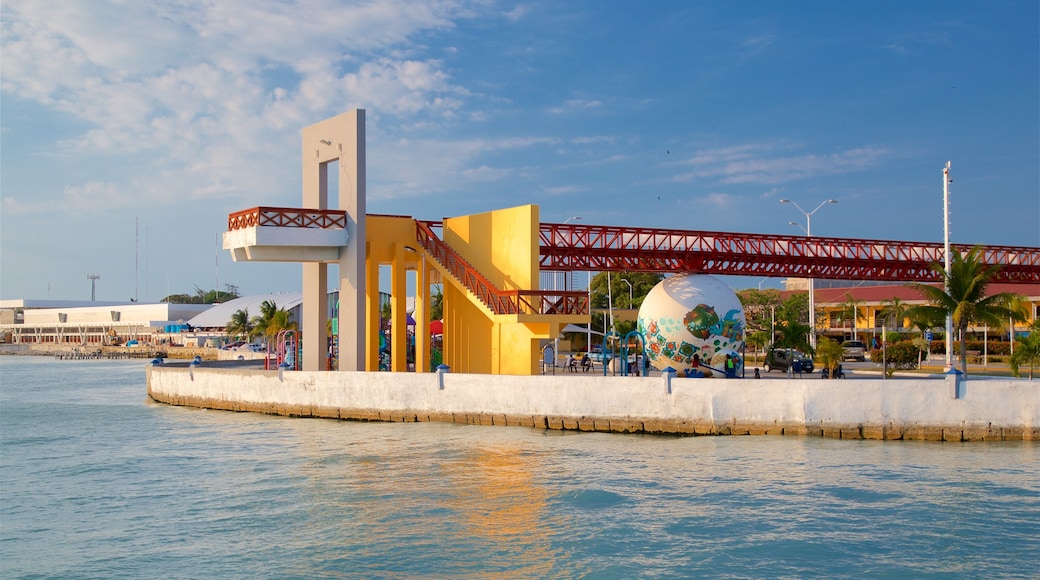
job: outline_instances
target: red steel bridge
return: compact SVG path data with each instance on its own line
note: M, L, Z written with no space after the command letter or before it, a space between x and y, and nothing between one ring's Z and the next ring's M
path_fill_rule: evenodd
M943 277L930 266L944 261L943 243L937 243L721 232L567 224L543 223L540 227L540 268L545 271L589 271L689 272L767 277L810 277L821 279L941 282ZM1009 283L1040 283L1040 247L982 246L981 254L982 263L1001 267L994 280ZM952 245L964 254L972 246Z
M544 271L605 271L682 272L769 277L808 277L823 279L942 282L942 275L932 265L944 262L943 247L940 243L894 241L605 226L543 223L539 230L540 268ZM441 222L416 220L416 240L437 263L497 314L571 314L588 312L587 294L583 291L505 290L496 287L432 231L441 228ZM329 229L343 229L347 221L343 210L258 207L229 214L228 230L265 226ZM981 250L982 263L1000 267L994 281L1009 283L1040 283L1040 247L984 246ZM955 244L956 249L964 253L972 247Z

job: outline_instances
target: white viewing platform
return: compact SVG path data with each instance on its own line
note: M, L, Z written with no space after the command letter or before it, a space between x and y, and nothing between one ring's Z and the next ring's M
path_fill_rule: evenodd
M234 261L278 262L339 262L340 252L348 243L345 211L295 208L257 207L230 214L228 218L228 231L223 234L223 249L230 251Z

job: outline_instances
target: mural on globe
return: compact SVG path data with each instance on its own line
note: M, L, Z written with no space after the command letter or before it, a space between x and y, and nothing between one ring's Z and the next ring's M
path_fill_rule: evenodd
M676 368L680 376L701 376L704 366L724 374L727 354L734 362L733 372L739 373L744 365L742 355L746 320L739 299L731 289L716 278L708 275L682 274L665 279L647 295L639 312L638 320L639 330L645 338L647 358L654 367L660 370L669 367ZM721 318L717 312L725 312Z

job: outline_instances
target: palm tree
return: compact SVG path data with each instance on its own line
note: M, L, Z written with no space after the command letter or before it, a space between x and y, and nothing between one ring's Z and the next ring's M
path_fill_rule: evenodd
M905 313L908 307L899 297L894 297L888 300L882 300L883 307L880 312L886 321L886 325L891 327L897 330L902 328L905 317Z
M776 330L777 337L774 343L774 348L789 348L801 351L810 355L814 355L814 350L808 339L810 329L809 325L795 320L786 319L777 321Z
M1029 365L1029 380L1033 380L1035 367L1040 366L1040 320L1036 320L1030 328L1030 334L1024 339L1016 340L1016 347L1014 352L1009 359L1009 365L1013 374L1017 377L1021 366L1025 365Z
M279 309L274 301L266 300L260 304L260 315L253 317L252 322L254 330L255 336L263 336L268 337L273 335L267 331L272 319L279 310Z
M956 249L952 249L950 274L946 273L943 264L933 263L930 268L941 275L944 281L943 288L921 283L911 283L907 285L922 293L930 305L915 306L906 311L907 316L923 315L931 317L951 315L954 329L959 333L961 367L962 374L967 372L966 352L967 330L970 325L981 323L1000 328L1009 320L1024 320L1020 308L1013 307L1018 299L1016 294L1005 292L987 295L986 288L999 271L999 266L987 265L981 262L981 247L975 246L964 256Z
M269 338L269 342L275 338L282 330L298 330L298 326L297 322L293 320L291 312L282 307L273 314L266 328L266 334Z
M284 308L278 308L276 304L272 301L264 301L261 305L261 316L253 317L254 332L265 337L266 342L270 343L274 341L278 334L283 330L298 330L298 323L292 319L292 315L290 311Z
M251 339L255 336L253 322L249 319L248 309L240 309L233 314L226 326L225 331L228 336L237 339L242 338Z
M434 293L431 293L430 320L439 320L443 318L443 301L444 297L442 288L438 287Z
M853 339L857 338L857 321L861 320L865 320L866 316L860 313L859 308L863 301L854 300L856 299L850 293L846 293L846 300L841 303L842 313L843 317L852 320Z
M916 328L920 333L920 339L923 343L916 343L919 348L919 353L918 368L921 366L922 351L925 351L930 356L930 349L931 345L930 341L925 340L926 333L931 329L944 326L944 317L941 313L935 312L912 312L911 308L907 308L904 313L912 328ZM924 346L924 348L919 347Z

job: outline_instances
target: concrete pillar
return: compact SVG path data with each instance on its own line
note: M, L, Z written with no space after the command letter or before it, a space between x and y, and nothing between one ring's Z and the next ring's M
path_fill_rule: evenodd
M303 302L301 328L303 350L302 365L302 371L326 370L327 344L326 335L327 321L327 265L322 263L305 263L301 266L303 271L302 283Z
M302 318L300 322L303 353L301 368L308 371L325 370L327 302L327 265L314 262L302 263L302 287L303 299ZM309 139L305 128L302 159L303 208L328 209L328 154L323 155L317 142L312 135Z

